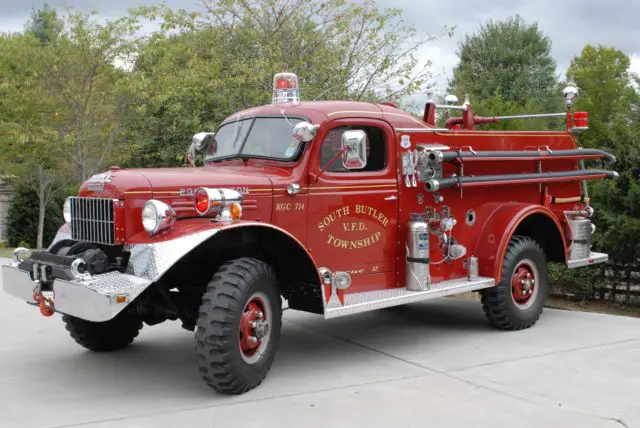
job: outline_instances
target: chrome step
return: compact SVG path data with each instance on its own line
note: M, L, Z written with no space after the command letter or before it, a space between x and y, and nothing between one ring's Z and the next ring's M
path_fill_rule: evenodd
M608 254L603 253L591 252L588 258L571 260L567 261L567 268L573 268L585 266L600 263L604 263L608 261Z
M451 280L433 284L430 289L425 291L410 291L404 288L397 288L350 294L345 295L345 306L333 307L325 308L324 319L335 318L378 309L422 301L491 287L495 285L495 280L491 278L480 277L471 281L464 278Z

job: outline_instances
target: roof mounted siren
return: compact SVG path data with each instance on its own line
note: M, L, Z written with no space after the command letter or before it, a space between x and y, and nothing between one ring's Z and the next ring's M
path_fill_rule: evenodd
M572 112L574 104L579 92L578 88L574 82L570 81L563 91L567 113L567 130L571 132L576 133L588 130L588 112Z
M300 103L300 96L298 78L296 74L287 72L279 73L274 76L273 85L273 91L272 102L273 104L286 103Z
M423 119L428 125L435 126L435 115L436 109L441 109L447 111L447 120L450 116L449 112L454 110L463 112L463 116L468 110L470 113L470 104L468 94L466 94L462 105L457 105L458 99L455 95L449 94L444 98L445 104L436 104L434 100L431 97L432 93L429 93L429 99L425 106L425 110L423 115Z

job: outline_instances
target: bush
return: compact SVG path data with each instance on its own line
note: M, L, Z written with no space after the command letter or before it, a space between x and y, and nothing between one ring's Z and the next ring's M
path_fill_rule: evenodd
M26 243L28 248L36 248L38 217L38 198L36 192L25 186L18 186L10 207L8 211L7 226L7 231L9 246L14 247L19 246ZM66 195L62 194L53 199L46 208L45 215L43 243L46 247L52 241L58 229L64 222L62 215L62 205Z
M601 287L607 287L611 285L612 279L608 277L603 277L602 270L605 266L599 264L591 266L586 266L575 269L568 269L564 264L558 263L549 263L549 277L551 284L552 294L567 296L571 296L583 300L592 300L599 291Z

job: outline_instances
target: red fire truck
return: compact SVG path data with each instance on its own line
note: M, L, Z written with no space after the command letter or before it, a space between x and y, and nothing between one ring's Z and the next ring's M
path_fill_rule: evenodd
M420 119L391 104L339 101L301 102L297 78L292 72L275 75L273 103L232 114L216 131L196 134L186 157L193 167L165 169L122 169L117 166L90 178L63 206L65 222L47 251L15 250L13 263L2 268L4 291L39 307L44 316L58 312L75 342L93 351L110 351L129 346L143 326L176 319L195 334L198 368L206 383L221 393L238 394L254 388L264 379L274 359L281 331L282 298L289 308L319 314L328 319L477 290L491 326L514 330L531 327L538 319L549 291L547 262L561 262L572 268L607 261L607 255L590 251L593 228L586 180L617 178L617 173L600 166L616 161L608 152L577 147L575 134L588 128L587 113L572 111L577 89L571 85L565 89L566 112L506 117L476 117L467 96L462 104L450 96L443 106L429 100ZM566 119L566 131L483 131L482 124L541 117ZM197 153L202 154L204 166L195 167ZM436 119L445 117L444 125L438 128ZM585 161L597 167L585 169Z

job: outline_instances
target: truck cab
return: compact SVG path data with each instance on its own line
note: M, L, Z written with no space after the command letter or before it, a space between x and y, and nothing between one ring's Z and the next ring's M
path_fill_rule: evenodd
M291 309L317 313L327 319L477 290L489 322L496 328L514 330L531 327L539 317L549 290L547 263L553 261L576 267L607 261L608 255L591 251L592 211L585 181L618 177L614 170L585 167L585 160L610 164L616 160L605 151L578 148L575 135L588 127L587 114L571 110L578 90L570 86L565 92L566 112L490 118L475 116L467 98L462 104L427 102L423 116L418 118L392 104L343 101L301 102L297 77L289 72L274 76L273 103L232 114L213 132L197 132L186 155L191 167L159 169L122 169L115 167L92 177L63 206L65 221L47 251L15 250L13 264L2 268L4 291L38 307L45 317L59 312L73 339L91 351L108 351L123 348L134 340L142 326L176 319L195 334L199 370L205 382L221 393L241 394L257 386L265 377L274 358L280 334L283 298ZM483 124L533 117L552 117L567 121L565 131L483 131ZM444 127L436 126L436 111L447 114ZM195 166L200 152L203 165Z

